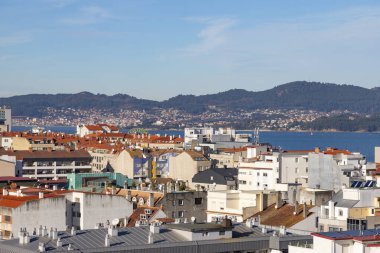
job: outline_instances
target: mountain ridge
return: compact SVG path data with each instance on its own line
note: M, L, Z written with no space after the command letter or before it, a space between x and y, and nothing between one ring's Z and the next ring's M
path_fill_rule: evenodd
M43 116L44 110L48 107L59 109L71 108L86 109L108 109L112 110L123 109L148 110L155 108L167 109L172 108L186 111L194 114L201 113L210 108L210 106L229 111L241 110L270 109L298 109L322 111L326 112L334 110L348 110L354 112L374 114L380 112L380 87L375 87L370 89L354 85L299 81L296 81L276 86L270 89L262 91L250 91L243 89L232 89L212 94L198 95L178 95L163 101L157 101L137 98L126 94L117 93L113 95L97 94L86 91L75 93L39 94L34 94L20 95L0 98L0 105L11 106L14 116Z

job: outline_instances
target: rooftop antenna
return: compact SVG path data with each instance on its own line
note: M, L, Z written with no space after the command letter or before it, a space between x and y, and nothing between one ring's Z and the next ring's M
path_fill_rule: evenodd
M254 138L255 144L259 144L260 143L259 128L255 128L254 131Z

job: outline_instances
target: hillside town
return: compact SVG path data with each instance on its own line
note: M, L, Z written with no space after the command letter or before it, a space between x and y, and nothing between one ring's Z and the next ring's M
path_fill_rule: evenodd
M169 109L133 110L123 109L119 110L95 109L87 109L69 108L57 109L48 107L43 112L41 116L36 117L19 115L13 118L14 124L24 126L71 126L79 124L95 124L99 122L116 125L122 128L135 127L142 127L162 129L181 129L187 126L211 125L216 126L235 126L241 129L245 129L254 125L264 130L290 130L292 131L301 130L301 126L306 123L311 122L322 117L330 117L351 112L347 111L338 111L324 112L313 110L289 109L268 109L244 110L232 111L214 106L210 106L207 110L201 113L191 113L181 110L173 108Z
M106 123L78 124L75 134L47 132L40 129L24 132L12 132L11 111L7 108L0 108L0 115L0 210L0 252L180 252L266 252L271 253L364 252L372 253L380 251L380 147L375 147L375 162L369 162L364 154L352 150L312 147L306 150L291 150L274 148L270 143L261 143L258 129L252 134L238 133L234 128L192 127L184 128L184 136L164 135L153 135L145 132L123 133L118 125Z

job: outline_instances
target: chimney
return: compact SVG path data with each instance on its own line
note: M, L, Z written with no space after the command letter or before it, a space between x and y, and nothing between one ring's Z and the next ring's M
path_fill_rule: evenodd
M258 207L258 211L260 211L260 212L264 210L265 209L264 204L264 196L263 192L258 193L260 194L256 194L256 206Z
M54 240L58 239L58 233L57 228L54 228L52 235L52 239Z
M63 245L63 244L60 237L58 237L57 240L57 245L56 243L57 248L64 246Z
M149 232L148 239L148 244L154 244L154 240L153 233Z
M154 193L152 192L149 193L148 206L153 207L154 205Z
M282 199L281 192L277 191L279 192L276 192L277 196L276 197L276 203L275 208L278 209L281 207L282 207L283 204Z
M315 147L314 152L316 153L320 153L320 147Z
M150 232L154 234L159 234L160 232L160 226L158 222L153 222L152 224L151 222L150 228Z
M40 191L39 194L39 199L43 199L44 197L44 192Z
M329 219L334 219L335 215L335 201L334 203L331 199L328 203L329 207Z
M167 185L167 193L173 192L172 191L172 186L171 182L168 182Z
M8 188L3 188L3 196L8 196L9 194L9 193L7 189Z
M38 251L41 252L45 252L46 250L46 248L45 243L41 242L39 242L38 247Z
M128 181L125 181L124 184L124 189L128 189Z
M298 215L299 211L299 206L298 201L296 201L294 207L294 213L292 214L297 215Z
M223 219L221 224L222 224L224 228L230 228L232 227L232 223L231 219L228 219L226 215L224 219Z
M179 187L179 183L177 180L175 183L175 192L178 192L180 190Z
M73 251L74 249L73 245L70 243L69 244L67 250L69 251Z
M38 229L38 236L43 236L43 229L41 224L40 227Z
M41 236L47 236L48 235L48 231L46 226L44 226L43 231L43 235Z
M110 247L110 238L109 234L106 234L105 239L105 247Z
M53 185L53 190L56 191L58 190L58 187L55 183L55 185Z
M131 190L128 190L127 195L127 199L130 203L132 200L132 194Z
M76 235L76 231L75 227L71 227L71 235L74 236Z
M279 235L286 235L286 227L285 226L281 226L280 229L279 233L281 234Z
M113 225L109 225L108 230L108 235L112 237L114 237L118 236L118 228L117 230L116 226Z
M112 186L111 190L111 194L114 195L116 194L116 187L114 186Z
M21 189L17 189L16 191L16 195L17 197L21 197L22 193L21 195Z
M48 238L53 238L53 228L51 227L48 235L50 237Z
M19 244L22 245L24 244L24 238L26 234L25 233L22 228L20 228L19 235Z
M303 205L303 218L306 218L308 213L306 202L304 202Z

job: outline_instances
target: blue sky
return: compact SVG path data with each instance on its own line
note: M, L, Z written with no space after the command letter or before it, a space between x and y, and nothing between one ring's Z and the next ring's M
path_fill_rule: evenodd
M141 98L161 100L180 94L208 94L235 88L241 88L255 91L268 89L290 81L303 80L353 84L368 87L380 86L380 1L322 0L228 0L102 0L0 0L0 97L33 93L68 93L84 91L108 94L125 93Z

